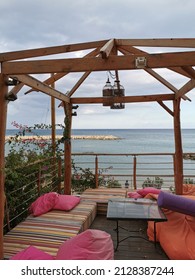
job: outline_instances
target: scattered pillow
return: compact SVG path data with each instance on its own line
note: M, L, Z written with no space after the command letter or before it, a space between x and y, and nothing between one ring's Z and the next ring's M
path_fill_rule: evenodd
M56 203L55 204L53 208L54 209L59 210L63 210L68 211L74 208L80 201L80 197L75 196L71 195L60 195L60 193L57 197Z
M47 253L33 246L30 246L25 249L19 252L15 255L10 258L10 260L54 260L54 257Z
M48 212L48 211L52 210L55 204L56 204L58 194L54 192L50 192L43 195L36 199L31 205L29 209L30 213L31 213L35 216L38 216Z
M140 198L144 197L137 192L128 192L127 195L129 198L133 198L138 199L136 198Z
M137 193L141 195L143 197L144 197L148 194L150 193L154 194L158 194L162 191L159 189L157 189L153 187L146 187L146 188L138 190L137 189Z
M188 198L183 197L178 195L176 195L169 193L161 191L159 195L157 200L158 206L163 208L168 209L173 211L182 213L188 215L195 216L195 200Z
M114 258L114 253L113 242L110 235L104 231L91 229L89 229L67 240L61 245L60 246L56 256L56 260L113 260Z

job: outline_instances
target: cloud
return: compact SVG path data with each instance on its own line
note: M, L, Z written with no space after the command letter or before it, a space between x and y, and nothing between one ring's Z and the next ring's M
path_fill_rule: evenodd
M10 51L85 42L114 38L189 38L194 36L194 18L195 4L194 0L172 0L168 1L160 0L120 0L101 0L97 1L83 0L74 1L64 0L16 0L2 0L0 4L1 15L0 20L1 29L0 44L0 52ZM136 104L126 104L126 110L111 110L101 105L81 105L77 111L79 116L73 118L73 128L102 128L121 127L125 128L148 127L172 127L172 122L168 113L157 104L153 103ZM12 121L25 122L30 124L42 122L50 122L50 97L43 94L34 92L24 96L25 88L18 95L18 100L8 105L8 128ZM124 86L127 95L138 95L162 93L167 93L171 91L144 71L119 71L120 82ZM104 72L95 72L90 74L74 94L75 97L100 96L108 74ZM56 82L56 89L65 93L71 90L83 73L73 73ZM182 124L187 127L194 127L190 114L194 115L193 102L184 101L182 105ZM187 80L181 76L165 69L159 69L158 72L177 88L181 87ZM63 108L58 108L59 101L56 101L56 116L57 122L63 122L64 116ZM81 57L86 53L82 51L77 53L77 57ZM193 99L195 93L193 89L188 95ZM59 55L59 57L69 57L73 54ZM43 76L39 76L43 80L47 78Z

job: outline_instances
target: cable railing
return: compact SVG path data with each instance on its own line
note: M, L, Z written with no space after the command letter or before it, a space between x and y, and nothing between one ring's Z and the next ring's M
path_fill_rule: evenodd
M76 174L79 175L79 168L83 169L87 168L95 175L95 179L96 189L99 185L99 182L102 182L106 187L106 181L110 186L125 187L125 185L132 189L135 189L150 186L166 189L174 188L174 179L175 153L154 153L124 154L111 154L77 153L73 153L72 156L75 166L79 166L78 167ZM193 183L195 176L195 160L189 160L183 159L184 175L184 183ZM73 173L76 172L74 168ZM100 180L100 178L104 179L106 180Z
M11 229L21 221L28 215L29 211L29 205L38 197L42 194L51 191L56 191L60 192L61 188L61 159L52 158L43 159L22 167L19 166L11 170L10 171L8 167L6 170L5 191L6 196L5 211L4 230L5 232Z
M72 153L72 193L81 194L86 188L111 187L124 188L126 187L130 190L152 186L157 188L174 190L174 176L175 157L173 153L157 153L150 154L146 153L134 154L116 154ZM29 214L29 205L39 196L44 193L52 191L62 192L62 186L64 165L63 158L47 158L22 167L17 167L12 170L6 170L6 194L5 215L4 228L5 232L9 230L16 225ZM194 184L195 176L195 160L189 159L187 161L184 153L183 168L184 166L184 184ZM10 184L10 174L12 174L12 181Z

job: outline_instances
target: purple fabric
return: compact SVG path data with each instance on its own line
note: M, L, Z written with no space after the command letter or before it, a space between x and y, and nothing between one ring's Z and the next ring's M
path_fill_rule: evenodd
M195 200L176 195L161 191L158 196L158 201L157 199L158 206L163 208L168 209L173 211L182 213L188 215L195 216Z

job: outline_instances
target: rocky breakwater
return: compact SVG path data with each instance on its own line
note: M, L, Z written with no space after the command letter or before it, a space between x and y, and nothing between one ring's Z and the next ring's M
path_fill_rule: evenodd
M71 139L76 140L118 140L122 138L116 136L110 135L72 135ZM51 136L49 135L45 136L46 135L42 136L20 136L16 139L19 140L51 140ZM14 137L10 136L6 136L5 140L7 141L12 140L10 141L14 141ZM60 139L63 137L60 135L56 135L56 140Z

